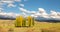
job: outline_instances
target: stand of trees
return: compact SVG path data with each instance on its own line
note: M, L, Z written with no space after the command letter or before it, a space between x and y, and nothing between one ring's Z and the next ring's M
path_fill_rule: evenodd
M27 27L34 26L34 18L30 16L29 16L26 18L25 18L22 16L18 16L17 18L16 16L15 26L18 27L24 27L29 26Z

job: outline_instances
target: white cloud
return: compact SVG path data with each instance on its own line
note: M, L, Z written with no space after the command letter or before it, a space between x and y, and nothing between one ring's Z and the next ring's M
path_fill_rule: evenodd
M60 18L59 13L60 15L60 13L56 12L52 10L50 15L52 19L53 18Z
M31 12L31 16L34 17L39 17L41 14L37 12L36 11L33 15Z
M29 14L33 14L30 16L35 17L36 16L37 17L37 16L47 17L47 13L44 12L45 10L44 10L41 8L41 9L39 7L40 11L37 12L36 11L29 11L23 8L20 8L20 11L24 12ZM40 12L42 12L41 14ZM42 9L42 10L41 10Z
M43 15L48 15L46 12L43 8L38 8L40 14Z
M57 15L60 16L60 12L57 12Z
M21 2L21 0L0 0L0 2L7 3L12 3L17 2Z
M23 8L19 8L20 10L21 12L22 10L23 15L28 16L28 14L33 14L30 16L34 17L36 15L33 15L37 13L34 11L28 11L28 10Z
M30 13L31 12L23 8L19 8L20 10L21 11L26 13Z
M21 2L21 0L14 0L17 2Z
M1 11L5 9L1 8L0 9L0 16L9 17L13 17L16 18L14 17L19 16L21 15L16 13L10 12L8 13Z
M35 14L37 12L35 11L30 11L26 9L22 8L18 8L20 9L20 11L30 14Z
M40 16L42 14L38 13L35 13L36 16Z
M23 8L18 8L21 10L19 11L26 12L27 10Z
M42 8L38 8L38 9L40 13L44 13L46 11Z
M15 13L16 16L20 16L20 14Z
M0 0L0 6L2 7L3 4L9 4L8 6L8 7L12 6L11 7L13 6L14 8L13 4L11 4L9 3L14 3L14 0Z
M51 18L49 16L43 8L38 8L39 12L41 15L39 15L45 18Z
M13 7L17 6L11 3L14 3L14 0L0 0L0 5L1 3L0 7L1 6L4 4L8 4L8 7Z
M23 12L23 15L25 15L27 14Z
M49 18L56 18L54 19L59 18L60 18L60 12L56 12L52 10L51 9L51 13L49 14L45 12L47 11L42 8L38 8L39 11L30 11L26 9L22 8L20 8L20 11L24 12L25 14L26 12L26 15L30 14L30 16L34 17L38 17Z
M13 3L15 1L13 0L1 0L0 2L7 3Z
M24 4L20 4L21 7L24 7Z
M25 17L29 16L27 14L23 12L22 15Z
M31 14L35 14L37 12L35 11L30 11Z
M9 6L7 7L15 7L17 6L11 3L7 5Z
M20 16L20 14L13 13L9 12L9 13L4 12L0 12L0 16L3 15L1 16L7 17L11 17L16 18L16 16Z
M34 17L33 13L31 16Z
M53 16L57 15L57 12L53 11L51 11L51 15Z
M0 7L0 11L1 13L4 9Z

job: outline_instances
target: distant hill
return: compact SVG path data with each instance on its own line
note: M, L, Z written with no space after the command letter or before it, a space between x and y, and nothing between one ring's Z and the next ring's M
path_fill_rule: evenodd
M4 15L0 15L0 19L2 19L9 20L7 19L11 20L15 20L15 17L11 16Z
M60 22L60 19L48 18L38 17L34 19L37 21L42 22Z

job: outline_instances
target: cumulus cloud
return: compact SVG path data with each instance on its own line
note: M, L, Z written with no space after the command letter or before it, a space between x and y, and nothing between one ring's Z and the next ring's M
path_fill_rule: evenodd
M49 16L46 12L45 9L41 8L38 8L39 12L41 15L39 15L45 18L49 18Z
M39 12L43 15L47 15L46 11L42 8L38 8Z
M30 15L29 16L35 17L36 11L30 11L26 9L22 8L19 8L20 10L23 14L23 15L27 17L28 15L28 14L32 14Z
M31 14L35 14L37 12L35 11L30 11Z
M7 3L13 3L15 1L13 0L0 0L0 2Z
M24 4L20 4L21 7L24 7Z
M38 9L40 13L44 13L46 11L42 8L38 8Z
M9 6L7 7L15 7L17 6L12 3L11 3L7 5Z
M34 12L36 11L28 11L28 10L23 8L19 8L20 10L21 11L25 13L32 14L31 16L35 15L39 15L41 14Z
M29 16L36 17L40 15L40 13L35 12L37 11L30 11L26 9L22 8L18 8L21 9L19 10L27 14L32 14Z
M23 8L18 8L21 10L19 11L26 12L27 10Z
M38 9L37 13L36 11L30 11L26 9L22 8L20 8L20 11L30 14L30 16L34 17L38 17L49 18L60 18L60 12L56 12L52 10L50 11L51 13L50 14L46 13L46 10L42 8L38 8Z
M21 2L21 0L0 0L0 2L9 3L17 2Z
M57 12L57 15L60 16L60 12Z
M25 17L29 16L27 14L23 12L22 15Z
M52 10L50 12L52 13L48 14L47 14L45 10L42 8L38 8L41 15L39 15L45 18L60 18L59 13L60 15L60 13L56 12Z
M22 8L18 8L20 9L20 11L30 14L35 14L37 12L35 11L30 11L26 9Z
M15 5L11 3L14 3L14 0L0 0L0 5L1 3L0 7L1 6L4 4L8 4L8 7L15 7Z
M14 0L17 2L21 2L21 0Z
M57 12L53 11L51 11L51 15L53 16L57 15Z
M4 12L0 12L0 17L3 16L7 18L14 17L12 18L16 18L16 16L20 16L20 14L13 13L9 12L9 13Z
M25 16L27 14L23 12L22 14Z
M0 7L0 11L1 13L4 9Z
M30 11L28 11L28 10L23 8L19 8L20 10L21 11L26 13L30 13Z
M52 19L53 18L60 18L60 15L59 17L60 13L56 12L52 10L50 15Z
M38 11L38 14L36 11L33 15L31 12L31 16L34 17L39 17L41 15Z

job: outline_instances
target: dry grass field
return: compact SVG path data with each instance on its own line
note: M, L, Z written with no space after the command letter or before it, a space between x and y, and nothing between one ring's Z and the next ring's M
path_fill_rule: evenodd
M43 22L39 22L35 21L35 25L31 27L15 27L14 22L16 21L14 20L0 20L0 32L60 32L60 23L55 23Z

